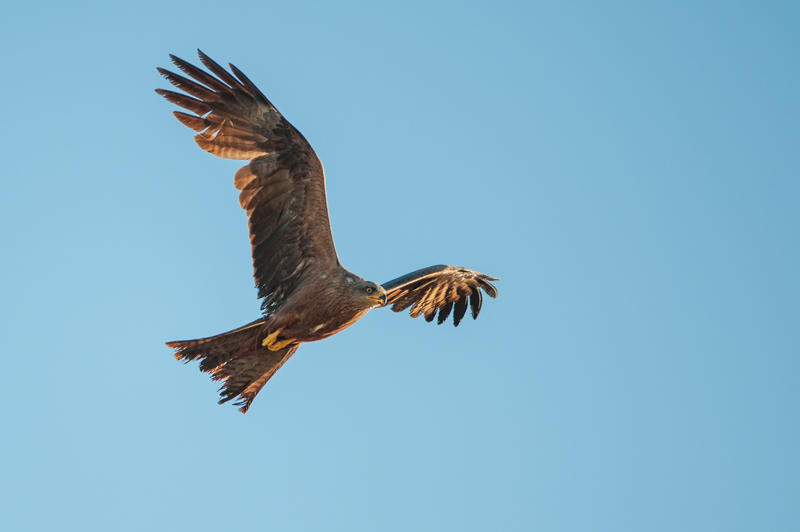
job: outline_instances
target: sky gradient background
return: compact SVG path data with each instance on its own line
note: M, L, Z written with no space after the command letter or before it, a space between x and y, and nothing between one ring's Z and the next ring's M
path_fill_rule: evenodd
M312 530L787 531L800 529L800 9L797 2L641 2L481 3L236 2L199 2L41 3L6 5L0 18L3 118L0 140L2 398L0 452L0 526L5 530ZM373 311L354 327L324 342L305 345L262 391L247 415L217 404L216 385L195 368L177 363L163 342L218 334L258 318L245 219L231 181L240 164L203 153L153 89L169 87L156 71L172 53L194 62L198 47L220 63L233 62L250 77L312 144L325 165L334 238L343 265L377 283L438 262L461 265L502 278L498 300L487 300L479 320L440 327L386 311Z

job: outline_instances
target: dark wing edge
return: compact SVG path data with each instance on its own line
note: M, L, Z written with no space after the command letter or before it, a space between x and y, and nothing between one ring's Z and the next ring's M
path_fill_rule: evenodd
M392 305L393 312L400 312L411 307L410 314L413 319L423 314L427 322L432 322L438 310L437 324L442 324L453 311L453 325L458 326L465 314L469 305L473 319L477 319L482 306L481 290L494 299L498 293L496 287L489 282L500 280L462 267L443 265L437 265L415 271L388 282L382 285L387 295L387 305Z
M249 160L248 164L235 172L234 185L240 191L239 202L248 215L255 281L266 314L282 303L297 286L304 271L316 264L326 266L338 263L329 221L323 167L316 154L302 134L289 123L251 81L235 66L229 64L232 74L198 50L200 59L211 74L171 54L172 61L186 76L163 69L157 69L168 81L187 94L158 89L156 93L193 114L175 111L174 115L180 122L197 132L195 140L202 149L216 156L230 159Z

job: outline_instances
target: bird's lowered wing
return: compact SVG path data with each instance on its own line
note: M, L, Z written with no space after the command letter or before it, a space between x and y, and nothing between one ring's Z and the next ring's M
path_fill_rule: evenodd
M160 68L159 72L171 83L187 94L157 89L158 93L171 102L193 113L173 112L179 121L197 132L195 140L202 149L216 156L231 159L248 160L249 164L236 171L234 186L241 191L239 199L248 216L255 278L259 298L263 298L262 309L268 311L278 306L294 290L303 271L314 266L329 267L338 264L329 221L323 167L307 140L289 123L249 79L234 66L229 64L233 75L198 50L201 61L214 76L172 55L172 61L188 78Z
M497 289L490 282L498 279L464 268L453 266L439 265L418 270L388 282L382 285L387 295L387 305L392 305L393 312L400 312L410 307L410 315L415 318L424 313L426 321L431 322L439 311L437 323L442 324L453 310L454 325L458 326L466 312L468 304L474 320L476 319L482 306L481 290L494 299L497 295Z

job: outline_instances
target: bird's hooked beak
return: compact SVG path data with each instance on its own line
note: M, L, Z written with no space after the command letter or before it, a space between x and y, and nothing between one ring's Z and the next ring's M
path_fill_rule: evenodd
M386 295L387 294L383 293L382 294L374 296L369 296L369 299L371 299L375 301L380 304L381 308L382 307L386 306L387 300Z

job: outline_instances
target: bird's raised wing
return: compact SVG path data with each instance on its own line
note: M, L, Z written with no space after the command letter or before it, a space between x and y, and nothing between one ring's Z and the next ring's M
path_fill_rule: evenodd
M478 317L482 304L481 289L492 298L497 297L497 289L490 282L498 279L464 268L453 266L439 265L418 270L388 282L382 285L387 295L387 305L392 305L393 312L400 312L412 306L409 314L415 318L424 313L426 321L431 322L439 311L437 323L442 324L454 309L454 325L458 326L466 312L468 303L474 320Z
M218 157L251 161L235 173L234 186L241 191L239 199L248 216L255 279L259 298L263 298L262 309L268 312L278 306L296 287L303 272L312 266L327 268L338 264L329 221L322 164L308 142L278 111L252 82L233 65L229 65L233 75L198 50L201 61L214 76L172 55L172 62L193 80L163 69L157 69L171 83L189 95L158 89L158 93L171 102L194 113L173 112L179 121L199 133L194 139L202 149Z

